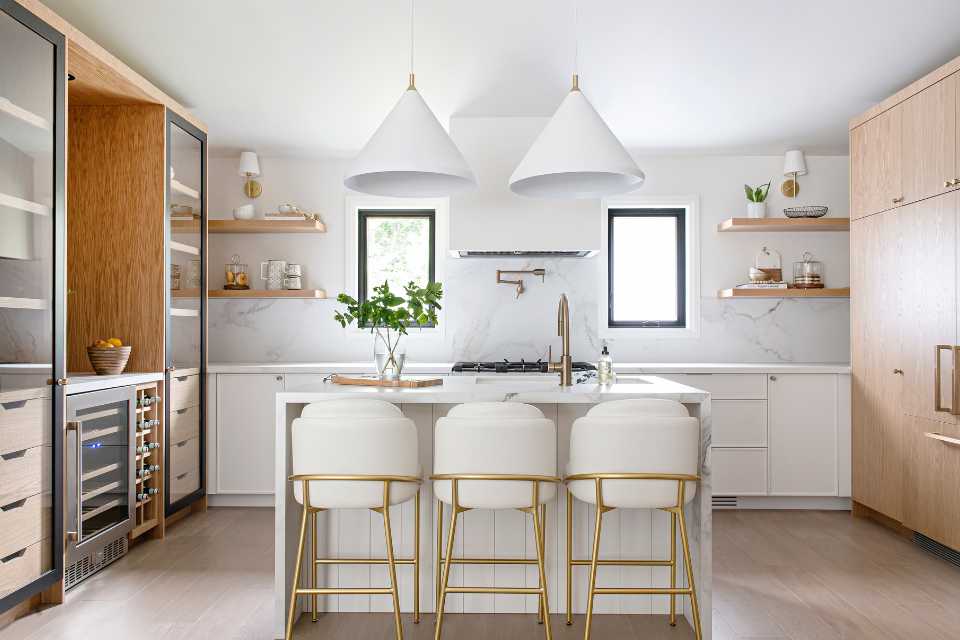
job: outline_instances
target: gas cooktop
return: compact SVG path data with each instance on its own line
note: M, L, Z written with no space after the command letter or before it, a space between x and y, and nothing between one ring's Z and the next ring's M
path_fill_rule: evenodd
M518 361L510 361L506 359L500 361L476 362L456 362L452 368L452 372L503 373L549 373L548 364L540 359L534 362L528 362L522 359ZM586 362L572 362L572 371L592 371L597 369L593 364Z

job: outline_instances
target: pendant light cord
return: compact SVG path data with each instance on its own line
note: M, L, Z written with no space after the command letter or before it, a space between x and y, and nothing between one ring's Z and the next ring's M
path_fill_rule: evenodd
M414 0L410 0L410 56L409 83L408 90L415 90L414 59Z
M578 9L578 0L572 0L573 8L573 23L574 39L573 74L572 88L571 91L579 91L578 77L579 51Z

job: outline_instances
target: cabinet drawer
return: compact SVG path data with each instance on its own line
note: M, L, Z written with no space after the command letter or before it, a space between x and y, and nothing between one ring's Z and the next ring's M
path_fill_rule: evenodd
M172 483L174 477L188 471L197 471L199 468L199 438L193 438L178 442L172 442L170 446L170 475Z
M170 486L170 503L174 503L183 498L197 491L200 487L199 476L199 472L196 468L175 475L171 471Z
M712 491L714 495L727 496L767 495L767 450L763 448L713 448L711 452L712 462Z
M52 434L51 423L51 404L50 397L8 402L0 402L0 455L50 443Z
M171 376L170 385L170 409L175 410L199 405L200 401L200 385L201 383L199 375L192 375L188 376Z
M28 498L0 507L0 558L4 558L13 553L37 542L44 538L45 532L49 532L51 511L49 503L50 496L38 494Z
M767 402L762 400L718 400L711 403L712 419L712 445L716 447L767 447Z
M766 374L665 374L661 377L710 392L713 400L732 399L766 399Z
M178 443L191 438L196 438L199 436L200 424L200 409L197 405L189 408L171 410L170 415L170 420L169 441L172 443Z
M0 455L0 505L7 505L13 502L44 492L49 492L51 485L51 464L52 446L40 446L31 448L20 452Z
M5 596L32 581L52 568L51 561L50 544L49 540L43 540L0 558L0 598Z

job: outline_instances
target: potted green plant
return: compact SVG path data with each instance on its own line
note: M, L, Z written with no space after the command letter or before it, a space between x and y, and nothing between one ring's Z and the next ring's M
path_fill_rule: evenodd
M347 306L345 311L336 311L334 318L344 328L355 321L359 327L369 329L374 336L374 358L378 375L383 379L397 380L401 375L405 359L405 346L402 341L409 327L437 326L437 312L441 307L439 302L443 295L442 283L432 282L422 288L412 281L404 287L406 300L390 291L389 283L385 282L373 289L373 296L361 302L343 292L338 295L337 301Z
M755 188L745 184L744 187L747 199L747 217L752 218L762 218L766 217L766 201L772 180L764 185L761 185Z

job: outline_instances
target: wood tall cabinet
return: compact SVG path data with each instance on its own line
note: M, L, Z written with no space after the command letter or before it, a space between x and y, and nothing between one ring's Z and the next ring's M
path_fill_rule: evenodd
M853 501L951 548L960 549L960 353L960 299L960 125L960 57L851 121L851 298L853 393Z

